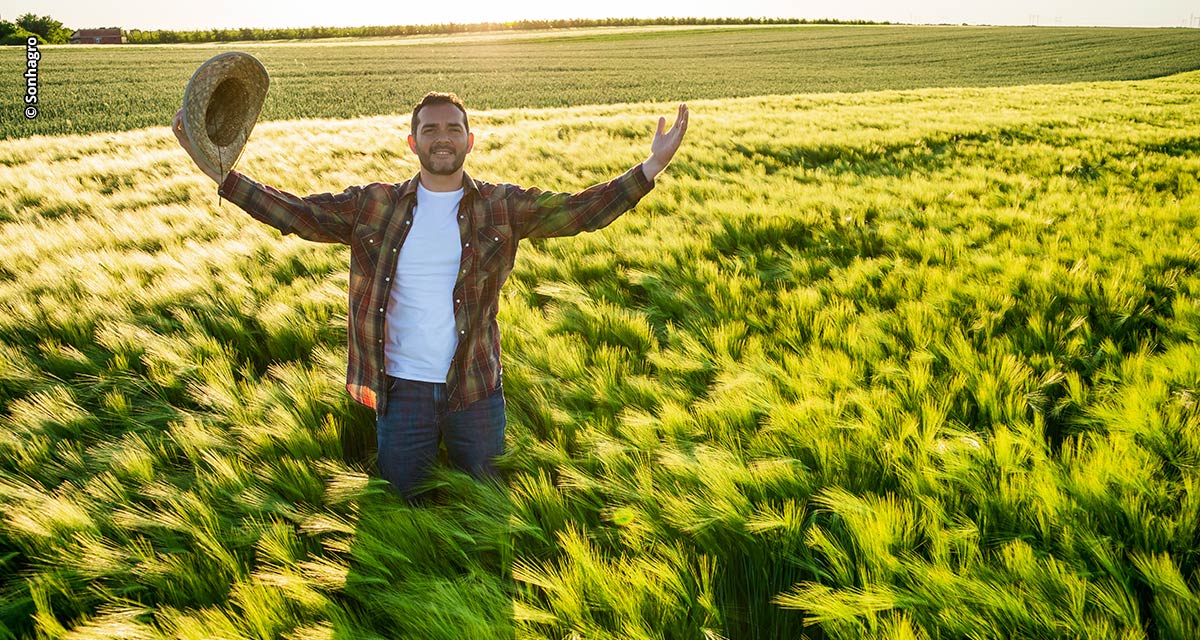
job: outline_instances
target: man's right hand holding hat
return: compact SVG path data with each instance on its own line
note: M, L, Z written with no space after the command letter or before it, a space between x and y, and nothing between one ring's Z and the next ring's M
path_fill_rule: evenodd
M213 179L218 185L222 182L224 177L216 170L211 168L207 163L202 161L198 153L185 133L183 123L184 111L181 107L177 112L174 118L172 130L180 144L204 174Z

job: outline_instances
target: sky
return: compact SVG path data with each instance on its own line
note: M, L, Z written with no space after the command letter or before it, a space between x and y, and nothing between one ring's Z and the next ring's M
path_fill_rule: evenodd
M577 3L566 0L416 0L409 2L390 0L338 0L334 2L301 2L297 0L210 0L203 2L175 2L160 0L123 0L109 3L92 0L0 0L0 19L10 20L25 13L51 16L71 29L116 26L128 29L186 30L215 28L391 25L574 18L649 17L753 17L861 19L893 22L1014 25L1143 26L1200 27L1200 0L1016 0L980 2L976 0L839 0L831 3L800 0L617 0Z

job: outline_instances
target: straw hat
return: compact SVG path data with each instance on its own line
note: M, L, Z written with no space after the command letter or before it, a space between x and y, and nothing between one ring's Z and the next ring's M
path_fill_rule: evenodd
M269 84L269 77L263 65L251 55L241 52L226 52L211 58L197 69L185 90L183 108L184 131L193 147L210 167L224 176L237 161L260 112Z

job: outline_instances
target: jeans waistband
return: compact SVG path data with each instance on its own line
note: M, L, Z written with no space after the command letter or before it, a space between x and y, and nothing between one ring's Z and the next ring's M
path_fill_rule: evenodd
M386 378L387 382L386 389L388 394L397 389L400 385L404 385L411 389L419 389L421 393L428 393L435 402L442 402L446 400L446 383L440 383L412 380L388 375Z

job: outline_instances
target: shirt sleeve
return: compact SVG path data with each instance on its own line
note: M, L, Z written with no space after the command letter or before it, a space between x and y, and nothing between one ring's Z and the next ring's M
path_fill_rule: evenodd
M642 166L638 164L624 174L608 182L595 185L575 194L543 191L537 188L525 188L510 186L511 192L505 195L510 204L516 233L521 237L532 238L568 236L605 227L631 208L653 189L654 183L645 176Z
M360 200L363 188L358 186L351 187L338 194L326 193L300 197L257 182L236 171L230 171L219 187L218 193L241 208L256 219L281 231L284 235L295 234L304 239L319 242L349 244L352 230L360 207Z

